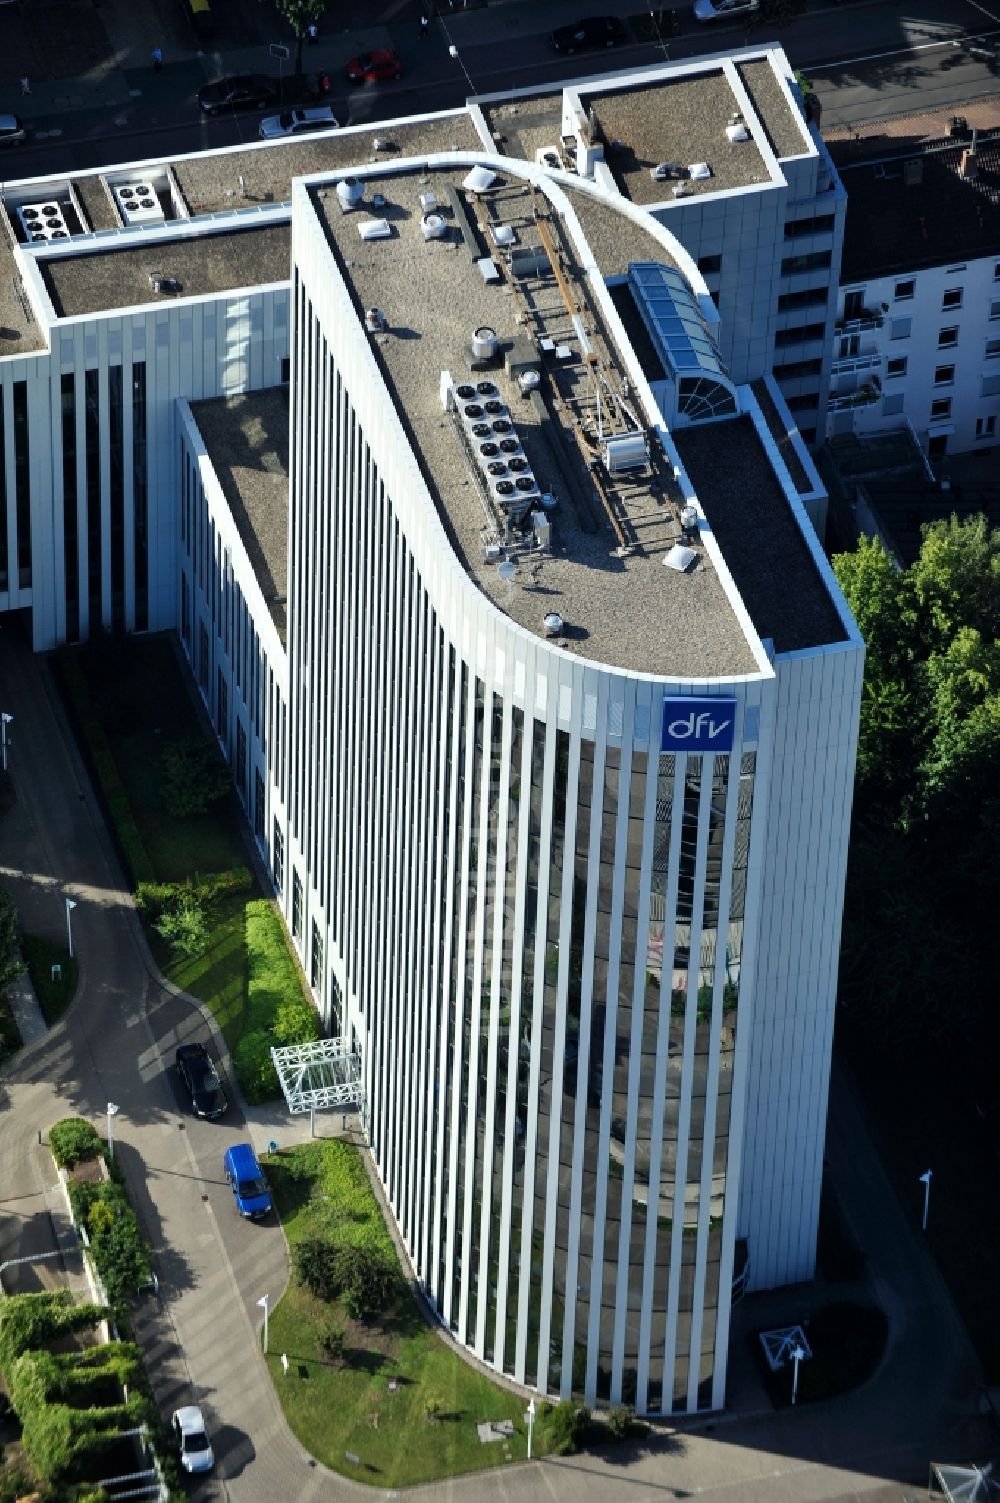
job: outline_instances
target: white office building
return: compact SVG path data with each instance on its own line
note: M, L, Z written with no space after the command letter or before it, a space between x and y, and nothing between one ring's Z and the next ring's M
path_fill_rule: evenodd
M66 236L33 247L8 214L25 302L5 311L24 350L4 360L7 580L0 607L30 613L36 647L84 638L95 626L178 629L329 1032L354 1042L364 1082L362 1114L373 1158L417 1278L456 1340L527 1387L670 1414L722 1407L733 1292L809 1278L814 1266L837 963L863 648L815 534L826 496L768 366L787 269L752 277L752 258L734 250L735 277L761 283L754 314L736 336L674 224L758 236L770 257L799 201L813 207L824 165L777 50L595 82L593 89L490 105L299 142L142 166L124 178L151 181L163 221L129 224L111 173L40 185L65 212ZM627 123L656 107L685 121L686 191L656 212L621 187ZM599 130L618 159L600 171Z

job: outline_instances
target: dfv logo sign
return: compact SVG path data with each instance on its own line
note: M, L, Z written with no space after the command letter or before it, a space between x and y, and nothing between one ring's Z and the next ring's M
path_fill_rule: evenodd
M697 751L730 752L733 744L737 700L729 698L684 698L664 698L661 747L665 751Z

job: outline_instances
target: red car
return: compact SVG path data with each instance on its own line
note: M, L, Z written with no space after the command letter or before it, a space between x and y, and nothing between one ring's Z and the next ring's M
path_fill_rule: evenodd
M401 75L401 62L396 52L391 49L377 49L352 58L347 64L347 79L353 83L371 83L386 79L399 79Z

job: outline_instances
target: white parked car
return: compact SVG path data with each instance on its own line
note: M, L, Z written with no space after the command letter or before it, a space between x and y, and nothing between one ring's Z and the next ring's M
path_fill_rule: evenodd
M259 134L262 139L277 139L298 134L339 128L339 122L328 104L293 109L260 120Z
M704 22L716 20L737 19L759 10L759 0L694 0L694 17L697 21Z
M186 1472L194 1474L210 1471L214 1464L214 1454L207 1433L200 1407L189 1405L176 1410L171 1417L171 1431L178 1447L181 1466Z

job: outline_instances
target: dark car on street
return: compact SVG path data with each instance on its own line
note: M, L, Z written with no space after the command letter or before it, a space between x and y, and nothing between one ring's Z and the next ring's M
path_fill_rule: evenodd
M278 101L278 88L273 80L263 75L229 75L202 86L197 95L199 105L204 114L213 115L224 109L254 108L259 109L275 105Z
M204 1044L193 1043L180 1046L176 1052L176 1064L179 1074L191 1097L193 1111L197 1117L214 1118L224 1115L228 1104L219 1076Z
M557 28L551 34L551 42L557 52L571 54L579 50L618 46L625 42L628 34L625 26L621 20L610 16L585 17L568 25Z

